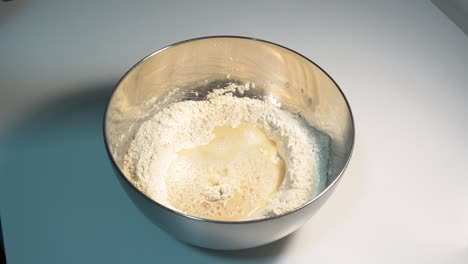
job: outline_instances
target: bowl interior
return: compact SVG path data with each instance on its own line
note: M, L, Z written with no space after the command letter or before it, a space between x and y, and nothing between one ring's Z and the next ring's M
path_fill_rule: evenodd
M255 88L248 91L244 95L234 94L268 101L276 106L291 112L300 114L314 127L328 134L331 138L328 176L326 186L331 185L342 172L351 154L354 137L354 126L351 111L340 89L326 73L306 58L288 49L268 42L252 39L236 37L210 37L182 42L157 51L137 64L121 79L110 101L105 119L105 135L107 144L113 159L123 173L123 159L135 134L141 123L149 118L157 111L175 102L183 100L205 100L207 94L214 89L223 87L230 82L255 84Z

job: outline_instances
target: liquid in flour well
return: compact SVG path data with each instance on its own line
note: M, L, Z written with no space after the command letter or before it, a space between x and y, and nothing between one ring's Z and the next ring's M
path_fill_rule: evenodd
M215 138L207 144L179 151L169 167L166 178L168 201L173 207L183 212L194 216L218 220L244 220L266 205L283 181L285 170L285 165L276 148L276 144L267 137L264 132L253 125L243 123L234 128L230 126L219 126L214 129Z

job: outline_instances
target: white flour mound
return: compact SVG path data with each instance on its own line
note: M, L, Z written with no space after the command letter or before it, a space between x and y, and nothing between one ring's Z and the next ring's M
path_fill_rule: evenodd
M136 186L154 200L168 207L173 208L167 200L167 194L165 180L168 168L174 158L179 151L207 144L214 138L214 128L220 126L227 126L236 127L241 123L251 124L262 130L269 138L275 142L278 152L285 162L286 168L284 181L264 209L253 215L250 219L260 218L282 214L300 207L322 191L326 182L330 137L325 134L313 128L304 119L299 116L278 108L267 102L256 99L234 97L231 93L225 94L225 92L243 91L248 90L249 86L230 84L227 88L212 92L206 101L184 101L176 103L158 112L150 119L142 124L135 136L124 159L124 170Z

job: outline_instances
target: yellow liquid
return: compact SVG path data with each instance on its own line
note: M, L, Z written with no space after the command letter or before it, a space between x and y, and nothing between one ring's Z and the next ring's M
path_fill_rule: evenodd
M235 128L228 126L216 127L214 131L215 138L206 145L180 151L174 161L170 164L166 178L166 184L169 203L175 208L187 214L199 217L218 220L244 220L266 205L271 197L277 190L283 181L285 169L284 161L279 157L275 143L268 138L263 131L252 125L246 124L241 124ZM222 186L229 186L229 196L215 199L207 196L207 188L218 188Z

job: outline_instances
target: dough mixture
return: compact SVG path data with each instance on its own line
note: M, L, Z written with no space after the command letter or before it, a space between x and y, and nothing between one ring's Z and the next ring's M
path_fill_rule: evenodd
M301 117L278 108L267 102L256 99L234 97L232 91L242 93L250 88L249 84L239 85L231 83L225 88L216 90L209 95L207 101L184 101L176 103L158 112L141 126L137 132L124 159L124 170L136 186L154 200L170 208L193 216L215 220L236 221L255 219L282 214L295 209L310 200L322 190L326 182L329 145L330 141L329 136L313 128Z

